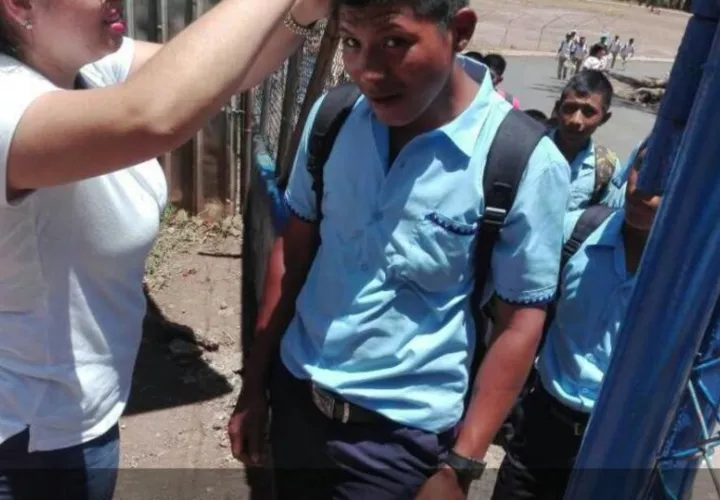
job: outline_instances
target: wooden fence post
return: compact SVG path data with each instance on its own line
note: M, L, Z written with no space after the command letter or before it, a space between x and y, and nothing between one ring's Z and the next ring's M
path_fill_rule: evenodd
M285 188L295 155L309 112L318 96L322 93L327 76L332 66L339 42L339 36L335 19L330 19L326 27L319 48L311 78L309 82L297 121L288 145L282 157L278 156L277 166L280 173L277 183L280 188Z

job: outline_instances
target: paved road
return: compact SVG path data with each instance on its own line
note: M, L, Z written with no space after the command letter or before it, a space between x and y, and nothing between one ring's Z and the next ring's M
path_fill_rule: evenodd
M503 87L517 96L523 109L537 108L549 114L563 87L563 83L554 77L556 65L555 59L543 57L508 57L508 66ZM655 119L655 114L648 110L616 100L612 109L613 113L612 119L597 132L597 139L616 152L624 161L638 142L644 138L651 129ZM641 62L631 62L626 72L633 76L645 76L660 77L665 75L672 66L667 63Z

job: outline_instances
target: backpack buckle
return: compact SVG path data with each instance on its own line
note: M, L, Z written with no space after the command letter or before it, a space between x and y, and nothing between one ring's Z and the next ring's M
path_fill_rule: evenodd
M507 210L501 208L493 207L486 207L483 213L481 224L481 227L493 228L491 229L495 230L499 230L503 225L507 216Z

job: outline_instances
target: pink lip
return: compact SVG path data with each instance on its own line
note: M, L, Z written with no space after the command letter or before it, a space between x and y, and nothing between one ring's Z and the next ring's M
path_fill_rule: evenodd
M124 34L126 30L126 26L125 22L122 17L122 13L121 9L117 8L113 8L109 10L109 11L107 16L104 21L109 27L112 32L118 34Z

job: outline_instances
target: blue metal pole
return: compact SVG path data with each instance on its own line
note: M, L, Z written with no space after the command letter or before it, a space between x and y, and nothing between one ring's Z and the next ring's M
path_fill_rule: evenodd
M650 137L649 146L639 183L639 187L648 192L657 193L661 192L666 182L669 170L673 162L697 92L720 15L720 2L716 0L693 0L692 11L694 15L689 21L672 69L666 92L662 100L656 121Z
M710 136L710 131L720 131L720 100L713 95L720 86L720 37L716 37L687 129L669 177L669 188L659 212L644 255L625 321L565 497L574 500L635 500L647 493L661 446L673 421L697 352L720 294L720 183L720 140Z

